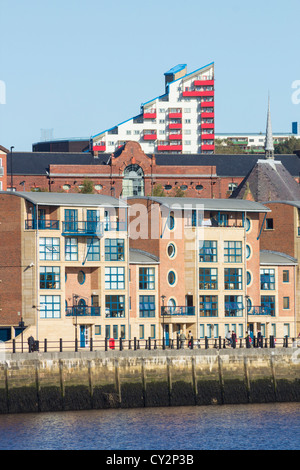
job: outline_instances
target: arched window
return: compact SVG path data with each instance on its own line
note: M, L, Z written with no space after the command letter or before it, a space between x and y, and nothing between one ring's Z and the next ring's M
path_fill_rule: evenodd
M144 173L142 169L139 165L135 164L131 164L125 168L123 175L122 195L126 197L135 196L144 196Z

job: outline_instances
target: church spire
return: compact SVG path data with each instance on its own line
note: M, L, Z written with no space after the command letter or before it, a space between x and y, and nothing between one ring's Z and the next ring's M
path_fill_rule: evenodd
M267 124L266 131L265 150L265 158L268 159L274 159L274 146L272 130L271 118L270 105L270 96L268 99L268 107Z

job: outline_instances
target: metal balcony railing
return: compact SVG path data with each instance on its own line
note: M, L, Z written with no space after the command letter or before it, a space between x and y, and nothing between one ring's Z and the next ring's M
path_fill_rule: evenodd
M25 221L25 229L27 230L32 229L36 230L37 228L40 230L59 230L59 225L60 225L58 220L40 220L30 219Z
M86 316L101 316L101 307L80 305L81 306L77 306L67 307L66 310L66 316L75 316L73 317L79 316L77 317Z
M193 306L162 306L161 309L161 315L164 316L195 316L195 307Z

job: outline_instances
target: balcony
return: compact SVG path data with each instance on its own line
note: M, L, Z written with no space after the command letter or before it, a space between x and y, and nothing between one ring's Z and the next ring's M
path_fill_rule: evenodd
M204 101L202 102L201 103L201 108L214 108L214 101ZM203 115L202 116L203 118Z
M178 144L174 144L174 143L172 144L165 144L161 145L161 144L157 146L157 150L160 151L182 151L182 143Z
M194 82L194 86L214 86L214 81L213 79L211 80L195 80Z
M169 119L181 119L182 117L182 109L178 108L179 109L171 109L173 108L169 109L169 114L168 112Z
M120 221L108 221L104 222L94 221L66 221L62 223L62 236L103 236L103 232L111 232L115 231L118 232L122 231L126 231L127 227L126 222Z
M174 130L178 129L178 130L182 129L182 123L170 123L168 127L169 127L170 130Z
M161 309L161 316L195 316L195 307L193 306L162 306Z
M106 143L104 142L99 142L98 144L93 146L93 150L96 151L104 152L106 149Z
M25 230L34 230L38 229L39 230L59 230L59 221L57 220L47 220L39 219L38 221L34 219L30 219L25 221Z
M213 118L215 117L215 113L213 112L207 112L204 110L201 114L201 118Z
M209 91L203 91L192 89L185 89L187 90L183 91L183 97L214 97L214 92L213 90Z
M202 128L200 129L214 129L214 125L215 127L214 123L202 123L200 127Z
M157 114L155 109L150 109L152 110L148 110L144 111L143 116L144 119L156 119Z
M215 149L215 145L214 144L212 145L203 144L202 146L201 144L201 150L204 151L208 151L213 150Z
M70 316L74 317L79 316L77 317L88 316L101 316L101 307L81 305L77 306L67 307L65 313L67 317L71 317Z
M182 134L177 134L173 133L175 134L169 134L169 139L172 140L182 140Z
M259 316L261 315L274 316L271 306L266 305L264 306L255 306L251 308L248 312L248 315L255 315Z
M213 140L214 138L214 134L207 134L203 133L201 136L201 139L204 140Z
M96 221L66 221L62 223L62 236L102 236L103 234L103 223Z
M157 135L156 131L144 131L143 139L146 141L153 141L157 140Z

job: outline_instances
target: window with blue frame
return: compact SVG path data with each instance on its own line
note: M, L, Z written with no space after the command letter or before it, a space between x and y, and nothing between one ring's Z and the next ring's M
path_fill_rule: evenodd
M242 285L242 269L240 268L225 268L224 271L224 284L225 290L242 290L243 286Z
M225 296L225 317L231 316L234 317L242 317L243 315L243 308L244 310L243 301L243 296L241 295L238 296L232 295L228 296Z
M145 318L155 317L155 296L139 296L139 316Z
M73 232L78 230L78 210L76 209L65 209L65 230L69 232Z
M155 288L155 268L139 268L139 289L142 290L154 290Z
M209 290L217 290L218 288L218 269L216 268L199 268L199 289L202 290L206 289Z
M199 298L200 317L217 317L218 315L218 296L201 295Z
M41 237L39 240L39 258L40 260L53 261L59 261L60 259L60 239L58 238L46 237Z
M125 300L124 296L112 295L107 295L105 298L105 311L106 317L115 318L121 318L125 317Z
M78 259L78 239L76 238L65 237L65 260L68 261L77 261Z
M57 295L41 295L40 298L40 318L46 319L53 318L60 318L61 316L61 297Z
M100 240L97 238L87 238L87 261L100 261Z
M265 307L266 313L272 316L275 316L275 296L261 296L261 306L263 310Z
M242 261L242 242L240 241L224 241L224 259L225 263L241 263Z
M125 268L123 267L106 267L105 270L105 289L111 289L109 290L118 289L125 289Z
M110 332L110 325L105 325L105 336L106 338L110 338L111 337Z
M124 261L125 259L124 239L105 239L105 261Z
M275 290L275 270L273 269L261 269L260 272L260 276L261 290Z
M118 338L118 325L113 325L113 337L116 341Z
M217 262L217 241L205 240L200 240L199 243L199 261L201 262L205 262L210 263Z
M39 270L40 274L40 289L60 289L60 267L49 267L51 266L43 267L41 266Z

